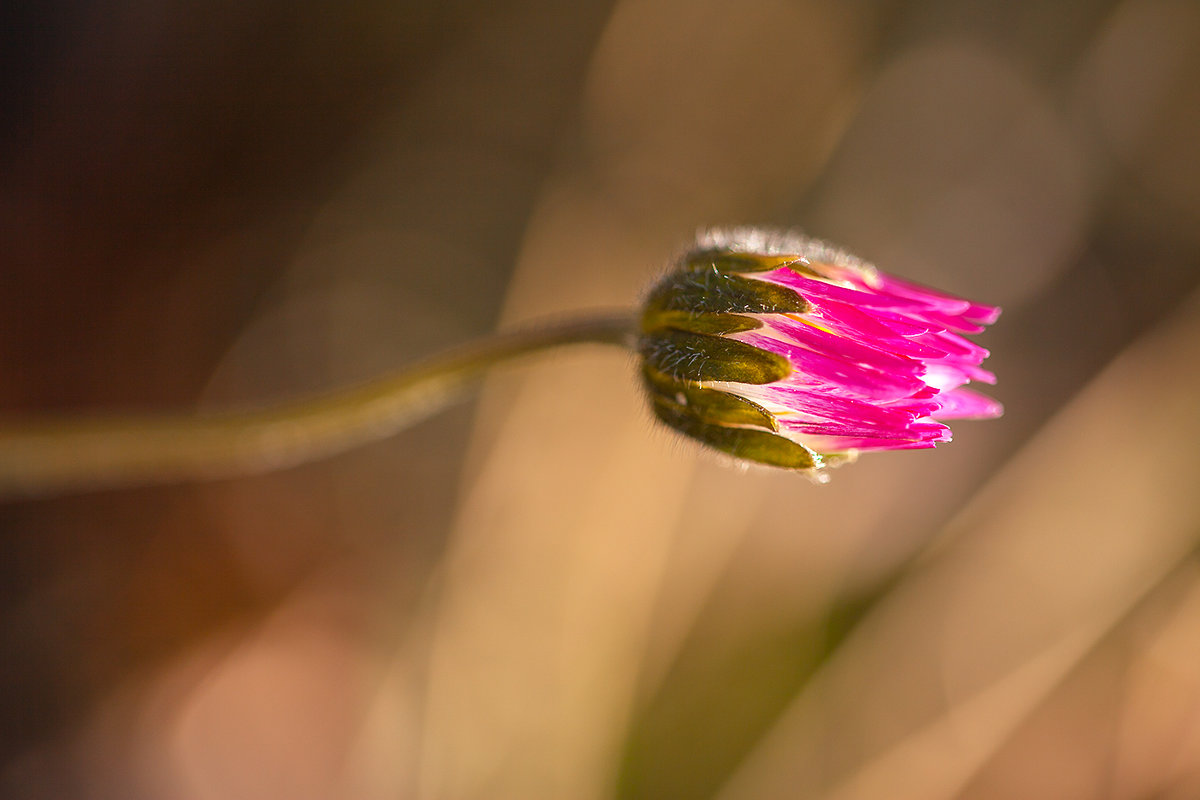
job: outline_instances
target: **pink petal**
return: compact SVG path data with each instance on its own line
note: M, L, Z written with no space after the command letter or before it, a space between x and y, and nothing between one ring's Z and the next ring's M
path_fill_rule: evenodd
M928 416L941 407L938 399L915 401L902 400L891 404L878 404L855 398L835 396L827 392L781 383L776 383L763 388L756 396L746 392L751 399L764 400L788 407L799 413L813 417L875 427L902 429L919 417Z
M781 268L769 272L759 273L753 277L796 289L805 299L814 300L821 298L848 303L860 307L899 308L920 311L927 307L920 301L876 292L845 287L823 281L805 277L787 268Z
M883 349L877 344L873 345L828 332L807 324L796 322L786 317L777 315L767 321L768 327L811 349L831 354L849 361L904 374L915 374L921 372L921 362Z
M823 324L840 335L852 337L857 341L871 343L901 355L917 358L937 358L949 355L951 351L941 346L929 336L914 335L910 327L908 335L896 329L896 324L890 324L850 305L826 300L814 305L813 316ZM928 328L922 327L915 332L921 334L927 333Z
M855 364L849 361L766 336L756 332L745 332L730 337L778 354L788 359L795 371L786 381L791 384L806 385L827 384L828 390L836 394L858 396L875 400L891 400L908 397L926 384L921 378Z
M980 419L995 418L1003 415L1003 406L997 401L985 395L967 389L960 388L939 394L938 399L941 403L941 407L931 415L938 419Z

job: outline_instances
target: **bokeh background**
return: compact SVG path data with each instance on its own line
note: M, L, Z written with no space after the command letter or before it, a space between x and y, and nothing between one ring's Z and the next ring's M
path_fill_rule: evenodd
M257 403L371 377L478 334L564 311L631 304L699 226L745 223L804 228L904 276L1007 309L981 342L992 350L1004 419L956 425L957 442L933 451L868 456L819 487L791 474L734 468L653 426L623 353L585 346L496 371L478 397L383 443L279 474L185 486L107 492L0 504L0 796L19 798L721 798L1194 798L1200 789L1200 299L1200 6L1191 0L830 0L320 1L45 0L0 10L0 405L4 418L68 409L155 410Z

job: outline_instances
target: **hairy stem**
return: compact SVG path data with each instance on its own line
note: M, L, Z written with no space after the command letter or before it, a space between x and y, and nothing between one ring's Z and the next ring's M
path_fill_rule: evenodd
M566 344L591 343L630 345L635 322L631 311L565 320L483 338L374 381L322 395L253 410L187 415L107 417L50 418L0 423L0 497L43 495L104 488L225 478L280 469L328 456L396 433L448 406L489 368L513 358Z

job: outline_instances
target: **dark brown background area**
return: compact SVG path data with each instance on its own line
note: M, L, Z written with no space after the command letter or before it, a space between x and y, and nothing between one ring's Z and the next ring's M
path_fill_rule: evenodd
M697 226L750 222L797 227L844 244L891 271L1006 307L1000 326L985 336L1008 415L992 427L969 425L937 456L883 455L846 469L827 490L785 476L735 473L652 431L615 359L571 378L575 356L556 356L534 378L501 377L482 404L462 405L387 442L273 476L198 485L97 493L0 505L0 794L13 797L772 796L769 736L800 688L796 654L814 614L931 542L1061 427L1112 360L1146 335L1179 357L1177 392L1188 387L1188 333L1162 334L1164 321L1195 314L1200 234L1200 12L1185 0L1078 2L586 2L127 2L9 4L4 10L0 174L0 411L8 419L59 410L155 410L258 402L365 378L511 321L572 308L630 303ZM1072 796L1025 758L1018 738L958 789L981 796ZM830 792L902 735L881 723L789 781ZM1172 368L1159 368L1104 433L1118 473ZM1148 766L1110 796L1192 786L1200 749L1185 749L1176 773ZM1195 496L1135 494L1194 527ZM1169 451L1158 458L1180 475L1193 475L1196 458ZM1179 692L1194 704L1200 676L1189 674ZM1129 717L1097 710L1092 729Z
M468 3L366 3L350 9L324 3L179 4L106 3L34 4L12 11L8 108L3 159L2 396L6 414L53 409L160 409L193 405L239 332L270 304L308 226L336 186L371 162L373 132L386 126L396 196L390 199L394 225L467 249L444 262L402 248L377 256L397 284L412 279L410 305L380 310L393 346L382 359L391 366L492 327L532 198L554 160L557 143L575 115L584 70L608 4L507 3L484 8ZM383 547L396 562L432 558L443 535L468 413L460 408L414 432L408 446L426 455L402 480L414 501L403 523L422 534L351 543L321 525L323 466L249 484L244 491L306 495L310 546L268 586L246 578L215 531L203 496L226 487L155 489L10 505L2 509L4 761L63 734L116 682L216 626L267 609L314 565L336 558L369 558L363 548ZM330 385L325 369L341 380L371 374L355 366L297 365L249 400ZM32 780L53 777L47 796L70 791L71 776L56 762ZM19 769L8 777L28 790Z

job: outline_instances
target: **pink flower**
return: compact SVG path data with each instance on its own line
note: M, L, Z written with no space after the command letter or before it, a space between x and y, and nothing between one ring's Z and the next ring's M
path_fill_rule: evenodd
M658 417L670 426L713 447L749 460L814 472L862 451L928 448L952 438L944 419L999 417L1003 410L997 401L963 387L970 382L995 383L994 375L979 366L989 353L960 334L981 332L999 316L999 308L974 303L895 278L825 243L795 235L736 230L708 233L650 293L643 316L640 346L644 359L643 373Z

